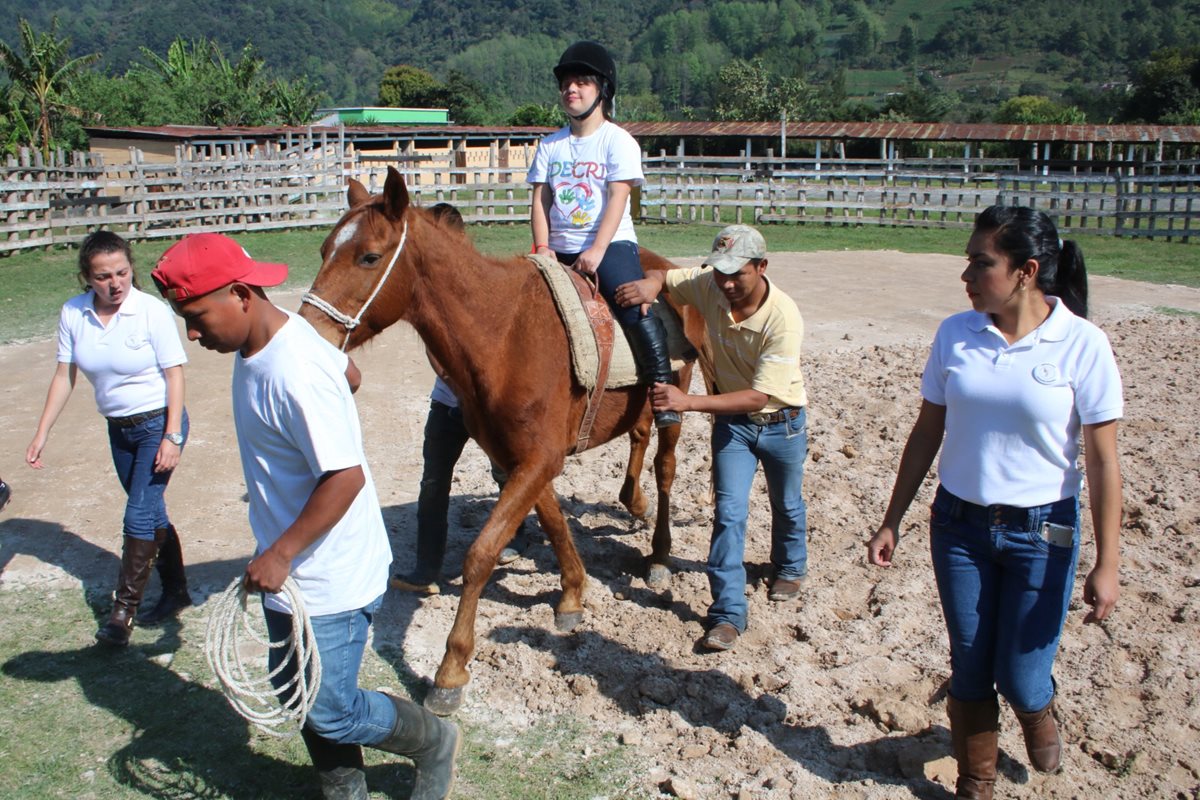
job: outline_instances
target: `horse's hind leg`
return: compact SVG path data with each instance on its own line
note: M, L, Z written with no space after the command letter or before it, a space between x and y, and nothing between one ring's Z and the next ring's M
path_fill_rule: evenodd
M625 479L619 494L619 500L634 517L639 519L645 516L648 506L648 502L641 488L640 477L644 464L644 459L649 443L652 415L646 410L629 433L630 443L630 450Z
M461 706L466 684L471 680L466 665L474 650L474 625L480 596L492 572L501 549L513 538L518 524L526 515L543 487L549 487L549 476L534 470L516 470L509 478L491 515L465 557L463 569L463 588L443 659L435 676L435 686L426 697L425 707L434 713L443 716L453 713Z
M562 596L555 611L555 627L562 632L570 632L583 618L582 591L586 575L582 561L579 556L552 484L547 484L535 505L541 527L548 537L560 566Z

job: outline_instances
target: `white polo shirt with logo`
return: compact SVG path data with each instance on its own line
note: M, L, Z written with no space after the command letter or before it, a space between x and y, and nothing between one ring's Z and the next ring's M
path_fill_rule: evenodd
M987 314L972 310L949 317L938 328L922 378L922 395L926 401L946 407L945 437L939 462L939 478L946 489L961 499L981 505L1040 506L1080 494L1083 476L1078 466L1081 424L1096 424L1121 418L1123 411L1122 384L1108 337L1095 325L1073 314L1058 298L1048 297L1053 310L1041 326L1010 346Z

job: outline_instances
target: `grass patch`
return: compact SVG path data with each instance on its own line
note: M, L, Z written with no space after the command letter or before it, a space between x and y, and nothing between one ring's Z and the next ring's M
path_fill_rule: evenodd
M1188 318L1200 318L1200 312L1184 309L1163 306L1159 306L1154 309L1158 313L1169 316Z
M309 798L318 796L314 774L300 738L279 739L259 733L234 713L217 687L203 657L204 619L200 612L187 612L182 623L165 626L160 632L136 629L132 646L121 651L95 646L91 637L102 614L89 606L79 588L53 591L19 589L0 592L0 727L4 732L0 763L0 798L86 797L102 800L133 798ZM460 759L456 798L634 797L634 756L605 734L572 717L560 717L523 732L463 724L467 744ZM405 797L411 792L412 768L405 759L366 749L368 784L376 796ZM408 667L368 650L361 678L363 686L400 685Z
M14 254L0 260L0 344L53 336L61 303L80 290L75 278L77 249L60 249ZM969 235L967 230L810 224L768 224L761 226L771 252L808 252L824 250L895 250L911 253L961 254ZM1142 281L1200 287L1200 248L1194 244L1087 234L1075 236L1084 251L1089 273ZM318 251L329 227L313 229L241 234L235 237L257 260L286 262L292 268L287 288L309 287L320 265ZM640 243L672 259L705 255L718 228L712 225L655 223L637 226ZM528 252L531 234L526 224L471 225L469 232L480 251L493 256ZM148 286L151 267L175 239L132 243L143 286Z

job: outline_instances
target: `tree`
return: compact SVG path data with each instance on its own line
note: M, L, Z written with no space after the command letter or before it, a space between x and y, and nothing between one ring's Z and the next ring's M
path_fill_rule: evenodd
M1174 124L1196 124L1200 119L1200 46L1187 49L1170 48L1158 51L1138 70L1134 80L1134 87L1126 109L1126 118L1132 121Z
M1031 95L1022 95L1008 99L1000 106L995 115L995 122L1006 124L1082 124L1086 121L1084 113L1076 107L1059 105L1045 96Z
M407 65L397 65L387 69L382 76L379 91L379 105L391 107L432 107L440 105L442 85L434 76L425 70Z
M57 116L63 112L74 112L63 100L73 79L84 67L98 60L100 54L91 54L69 59L70 39L58 38L58 18L53 17L49 31L37 34L23 17L18 23L21 53L0 40L0 64L8 73L17 100L26 99L33 104L36 119L29 143L41 148L44 158L48 160L53 143Z
M548 127L561 127L566 124L566 118L560 108L552 106L537 104L526 104L517 108L509 117L506 124L513 126Z
M734 58L720 70L718 80L719 87L715 112L719 120L778 120L785 113L790 120L815 119L825 115L829 109L818 91L799 78L780 77L772 74L759 59L749 62Z

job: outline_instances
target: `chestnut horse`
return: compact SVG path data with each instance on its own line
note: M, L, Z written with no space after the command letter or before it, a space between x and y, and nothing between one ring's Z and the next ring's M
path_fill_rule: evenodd
M322 245L322 266L300 312L325 338L346 350L357 347L400 319L412 324L445 374L460 402L466 427L484 452L509 475L491 515L465 556L461 597L445 654L425 705L437 714L450 714L460 706L469 675L466 665L474 649L474 623L479 598L501 551L532 506L560 564L562 595L554 613L557 629L570 632L583 617L582 590L586 575L551 483L573 451L588 402L586 390L573 378L567 334L543 276L526 258L493 259L480 255L465 235L444 226L411 204L401 175L389 167L382 195L373 197L359 181L349 181L349 208ZM632 450L619 500L637 518L646 513L647 501L638 482L653 420L644 385L605 390L589 439L598 445L628 432ZM669 582L670 502L680 425L660 430L654 463L659 503L646 581L659 587ZM680 309L686 335L704 360L709 352L703 321L691 308ZM671 263L643 249L643 267L668 269ZM691 364L679 372L682 386L689 385Z

